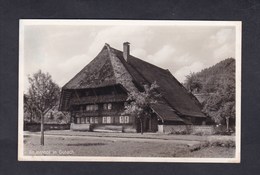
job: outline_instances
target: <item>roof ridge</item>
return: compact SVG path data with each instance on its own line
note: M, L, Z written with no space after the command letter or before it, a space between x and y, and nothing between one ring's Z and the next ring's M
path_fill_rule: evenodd
M106 42L104 47L106 47L108 52L109 59L108 59L110 63L115 77L116 77L116 72L114 66L112 62L112 57L111 53L112 55L111 48L114 49L107 43Z
M111 57L111 52L110 48L111 48L109 44L105 43L105 46L103 47L106 47L108 51L109 59L110 62L112 66L114 73L115 73L111 60L112 56Z
M109 52L111 47L108 43L105 43L105 44L104 48L105 46L108 50Z
M112 55L111 48L114 49L107 43L106 42L104 47L106 47L108 51L109 59L110 62L112 66L111 66L113 70L115 76L116 76L116 72L114 66L112 62L112 57L111 53Z
M155 65L148 62L144 60L130 54L130 58L132 58L137 59L150 65L159 69L164 70L162 71L167 71L167 69L164 69ZM122 53L124 52L122 51L112 47L108 44L107 45L112 49L118 51ZM128 63L127 60L126 62Z
M167 71L167 69L164 69L155 65L150 63L146 61L131 55L130 55L132 58L137 59L149 65L159 69L163 71Z
M118 71L115 69L120 65L117 65L118 63L123 66L121 67L126 70L125 71L124 75L127 76L129 75L131 77L129 77L132 81L130 82L134 85L129 87L125 87L127 90L128 92L132 87L133 89L131 90L136 89L137 89L134 84L133 82L134 78L133 76L128 69L126 65L125 66L126 61L124 59L124 63L122 60L116 52L119 50L115 49L108 44L106 42L105 46L107 47L109 58L110 63L111 61L112 68L114 72L115 77L120 78L121 78L123 74L122 73L119 77ZM121 85L125 86L125 83L121 81L120 81L116 83L123 84Z

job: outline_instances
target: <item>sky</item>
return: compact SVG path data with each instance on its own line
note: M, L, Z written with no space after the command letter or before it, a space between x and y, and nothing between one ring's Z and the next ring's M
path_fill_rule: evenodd
M101 50L106 42L112 47L122 51L123 43L127 41L130 42L130 54L157 66L165 69L169 69L174 76L181 82L184 82L186 76L192 72L198 72L205 68L212 66L220 61L231 57L235 58L235 26L229 26L185 25L174 25L170 26L162 25L54 25L45 24L47 25L25 25L24 28L23 54L24 78L24 87L26 92L29 86L28 77L40 69L51 74L53 80L61 87L69 81L77 73L91 61Z

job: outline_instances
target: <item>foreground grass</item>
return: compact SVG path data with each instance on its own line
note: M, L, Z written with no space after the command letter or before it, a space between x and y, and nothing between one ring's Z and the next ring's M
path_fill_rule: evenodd
M176 154L181 151L185 151L187 147L186 145L178 144L161 143L151 142L129 141L113 140L112 138L109 140L101 140L86 138L87 139L77 138L68 138L62 137L58 138L50 137L45 137L45 145L43 146L39 145L39 136L27 136L24 140L24 155L36 155L40 156L44 155L49 156L113 156L136 157L175 157Z
M178 156L183 157L191 157L208 158L206 157L213 158L233 158L235 154L235 148L224 147L216 146L210 146L208 147L204 147L198 150L194 151L187 152L181 155Z
M82 138L72 137L64 137L60 136L56 137L45 137L45 146L41 146L39 143L40 141L40 137L35 135L28 135L24 137L24 155L49 156L107 156L118 157L116 156L125 157L221 157L225 158L230 157L234 157L235 147L231 146L225 145L226 143L230 144L230 141L221 141L212 140L209 142L201 142L201 144L197 144L192 146L185 144L180 144L172 142L143 141L125 140L119 140L115 138L103 139L97 139L89 137Z

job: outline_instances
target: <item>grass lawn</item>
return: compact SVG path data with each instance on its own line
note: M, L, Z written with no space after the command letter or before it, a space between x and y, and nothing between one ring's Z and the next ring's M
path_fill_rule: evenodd
M63 136L54 136L56 137L48 136L45 137L45 145L43 146L40 145L40 139L39 135L24 135L24 155L49 156L107 156L138 157L224 157L234 157L235 148L230 148L215 146L203 147L195 151L190 152L190 147L186 144L182 144L173 142L163 141L149 141L131 140L125 139L123 140L115 138L104 139L104 138L79 137L69 136L71 137Z
M35 155L68 156L113 156L136 157L175 157L178 152L186 150L187 146L185 145L156 142L148 142L132 141L113 140L112 138L109 140L96 139L88 138L84 139L80 138L62 137L45 137L45 145L43 146L39 145L40 140L40 136L26 136L24 140L25 146L24 155Z
M212 147L205 147L199 150L191 152L187 152L184 154L179 156L184 157L198 157L203 158L207 157L222 158L230 158L234 157L235 153L235 148L231 148L215 146L210 146Z

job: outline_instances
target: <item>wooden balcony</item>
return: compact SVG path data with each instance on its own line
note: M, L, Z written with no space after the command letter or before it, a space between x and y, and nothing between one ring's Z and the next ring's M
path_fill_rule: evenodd
M127 97L126 95L104 95L102 96L92 96L76 98L71 99L70 102L71 105L86 104L100 103L117 102L121 102L126 101Z

